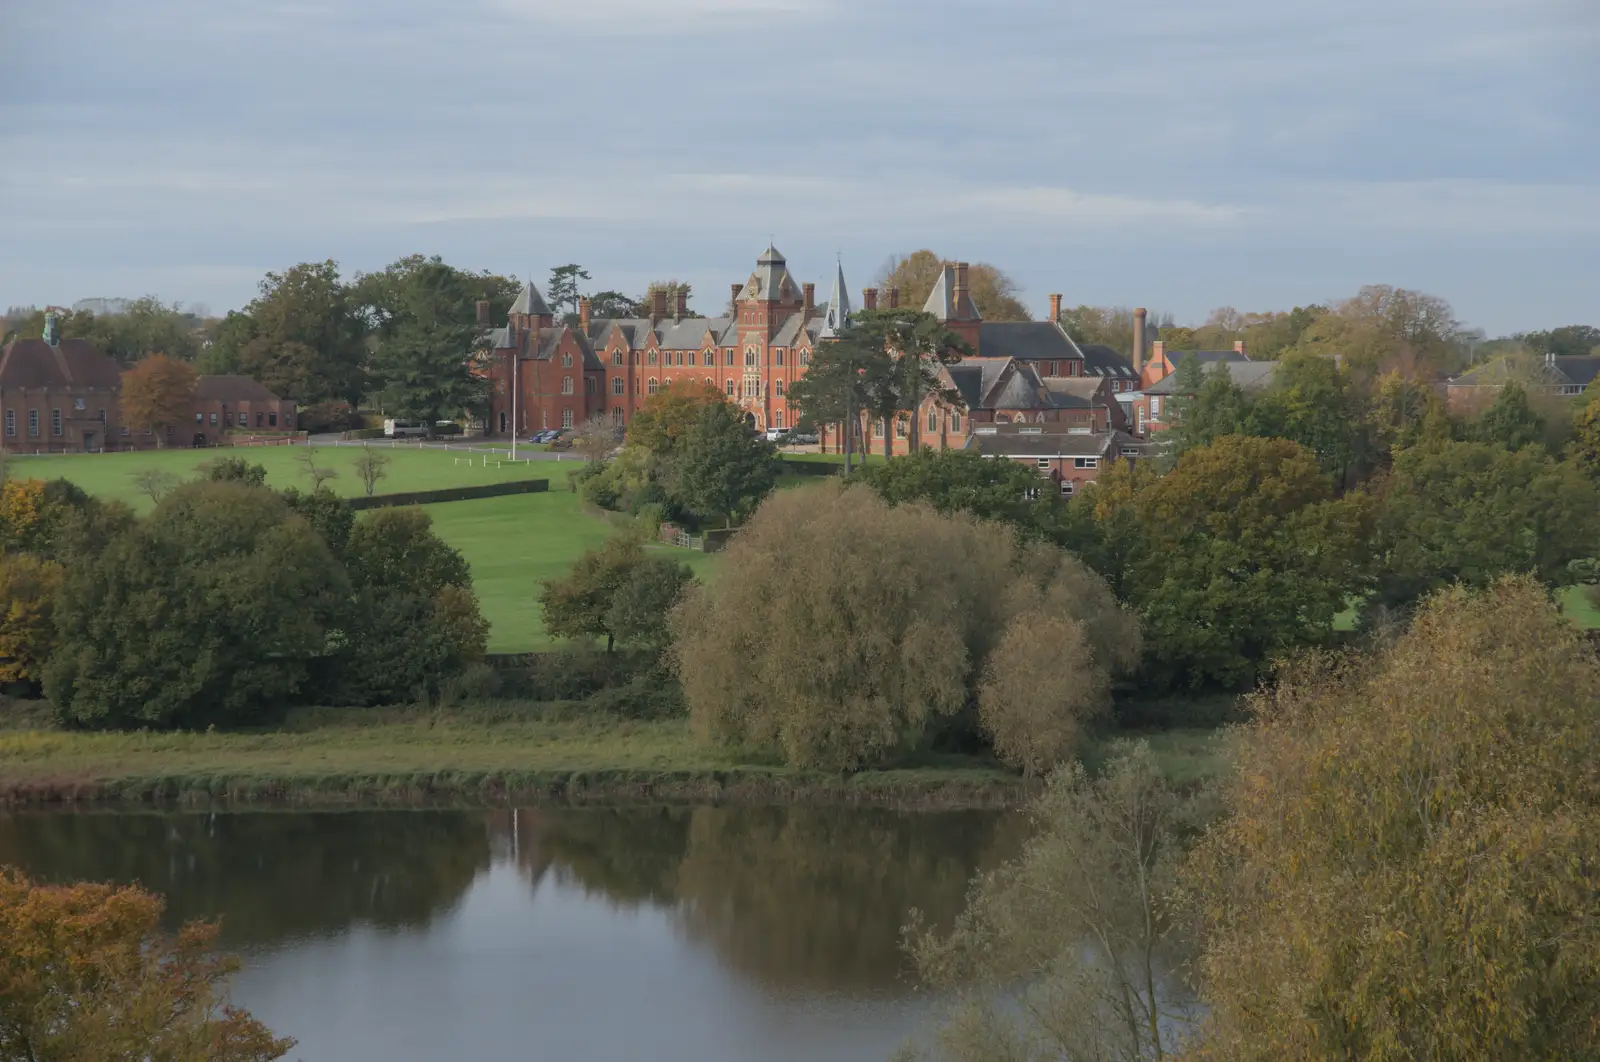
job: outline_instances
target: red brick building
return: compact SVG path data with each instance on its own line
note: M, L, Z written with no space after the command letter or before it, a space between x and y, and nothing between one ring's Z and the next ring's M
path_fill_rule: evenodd
M240 375L204 375L197 378L193 436L189 441L194 445L217 445L228 431L270 434L293 430L296 422L296 403L292 400L280 399L252 377Z

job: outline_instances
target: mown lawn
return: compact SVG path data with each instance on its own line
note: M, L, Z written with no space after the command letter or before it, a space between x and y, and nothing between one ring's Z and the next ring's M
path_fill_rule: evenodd
M544 631L538 600L541 581L564 574L579 556L618 530L581 510L577 496L562 487L548 492L422 506L433 519L436 532L464 555L471 568L482 612L491 622L490 649L494 652L520 652L547 647L552 643ZM649 547L689 564L702 577L715 566L716 556L662 545Z
M123 500L142 512L153 504L136 486L133 478L142 471L158 468L182 479L194 478L198 466L217 457L237 456L266 468L268 485L280 489L290 487L310 488L312 482L305 474L299 456L311 450L319 467L333 469L338 475L326 485L342 497L362 494L365 490L353 466L362 448L354 446L277 446L228 449L179 449L131 453L53 455L11 458L10 475L43 479L66 478L94 496ZM378 443L373 447L392 459L385 476L376 487L377 494L437 489L524 479L550 479L553 487L564 486L567 464L542 460L516 461L479 454Z

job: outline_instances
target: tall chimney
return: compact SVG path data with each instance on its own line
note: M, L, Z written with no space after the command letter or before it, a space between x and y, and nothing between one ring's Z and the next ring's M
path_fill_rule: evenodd
M1049 309L1048 320L1052 323L1058 323L1061 316L1062 301L1063 297L1062 294L1049 294Z
M968 263L958 261L955 265L954 300L953 312L956 319L963 319L963 305L967 298L968 292Z
M1147 310L1142 307L1134 309L1133 338L1133 365L1135 372L1142 373L1146 346L1146 338Z
M900 303L900 289L896 286L891 286L887 291L888 308L895 309L899 307Z
M803 285L803 320L809 319L813 312L815 307L815 284L808 282Z
M651 319L652 323L659 321L665 317L667 312L667 290L657 288L651 292Z
M489 326L491 322L490 311L490 302L487 300L478 300L475 305L476 317L476 323L481 328L485 328Z
M586 334L590 323L591 315L592 303L589 298L585 297L579 299L578 305L580 322L580 326Z
M737 316L737 303L744 284L736 282L731 284L730 305L730 315Z
M675 319L680 320L688 316L688 292L680 289L676 294L675 305Z
M863 288L863 309L869 311L877 309L877 298L878 292L876 288Z

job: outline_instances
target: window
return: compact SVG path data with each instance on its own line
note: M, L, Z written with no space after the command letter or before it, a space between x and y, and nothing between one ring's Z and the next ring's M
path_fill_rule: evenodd
M1048 469L1050 466L1050 459L1048 458L1042 457L1037 459L1037 467L1040 469Z
M548 409L541 409L540 413L541 429L548 429L549 427Z
M777 397L783 397L785 393L783 380L781 378L775 382L775 393Z
M713 379L709 377L704 379L704 386L708 388L714 388L715 384Z
M1098 457L1078 457L1074 459L1074 468L1079 469L1094 469L1098 467Z
M613 366L623 366L623 352L619 349L613 352L611 362Z
M950 431L958 433L962 431L962 416L957 412L952 412L950 416Z
M624 379L621 375L612 377L611 386L611 394L620 396L624 394Z
M561 426L565 429L571 429L574 425L574 416L572 408L567 408L562 410Z
M656 350L650 350L647 356L647 362L651 365L656 365L658 362L658 356Z
M781 347L775 350L775 364L779 366L784 365L784 351Z
M561 390L562 395L570 395L574 393L574 387L571 375L562 377Z
M6 436L16 436L16 416L14 410L6 409L4 417L4 428Z
M508 423L508 415L505 411L501 411L499 415L499 431L502 435L507 431Z
M1152 396L1150 400L1150 412L1152 419L1159 419L1161 412L1161 396Z
M930 409L927 416L927 432L934 432L938 431L938 426L939 417L937 411Z
M264 415L258 411L256 414L256 426L259 427L263 426L264 422Z
M217 424L217 412L212 412L209 416L209 423L214 426Z
M275 411L268 413L268 426L275 427L278 425L278 415Z
M731 366L735 364L735 355L733 349L730 348L725 351L725 364Z
M1120 450L1120 455L1124 457L1137 457L1141 454L1137 447L1122 447Z
M901 416L897 416L895 420L895 434L897 438L906 438L908 433L908 418Z
M60 437L63 433L63 421L61 409L57 408L52 410L52 434Z
M653 377L648 379L647 392L650 395L654 395L658 393L659 389L659 384L657 378Z
M1072 480L1068 479L1064 479L1061 483L1061 495L1068 498L1073 497L1075 486Z
M202 412L196 412L195 417L195 421L198 425L203 423L204 416Z
M239 427L249 427L249 417L248 413L242 412L237 413L237 422Z
M572 356L570 352L563 352L561 361L564 368L570 368L572 365Z
M883 419L879 419L873 422L873 434L874 438L881 438L884 436L885 426Z
M594 393L596 380L594 378L586 375L584 378L585 388L585 394L590 395Z
M735 392L734 386L734 382L732 378L725 379L725 392L727 396L733 396Z
M1035 487L1030 487L1025 490L1023 494L1024 500L1030 501L1037 500L1039 496L1039 489Z
M800 364L803 366L809 365L811 356L809 351L802 351L800 354Z
M1052 377L1057 375L1058 364L1054 361L1048 362L1048 371L1047 375L1052 376Z
M758 352L758 348L754 346L746 347L745 354L745 367L755 367L757 364Z
M614 426L619 427L623 426L624 415L624 411L622 407L614 407L611 412L611 418Z
M784 415L781 410L774 413L773 426L780 429L784 428Z

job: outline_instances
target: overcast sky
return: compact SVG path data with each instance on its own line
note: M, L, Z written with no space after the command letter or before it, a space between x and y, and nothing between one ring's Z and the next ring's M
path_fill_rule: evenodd
M544 279L551 266L575 260L592 270L594 287L633 291L668 275L691 281L710 313L773 237L799 279L826 284L839 251L852 287L863 287L891 254L928 246L948 257L993 261L1017 278L1036 311L1058 290L1072 303L1143 304L1191 321L1220 304L1260 310L1342 298L1366 282L1415 287L1450 298L1462 318L1492 334L1600 319L1600 0L441 0L0 0L0 306L148 293L222 310L246 303L264 271L331 257L353 273L413 252L437 253L458 265Z

